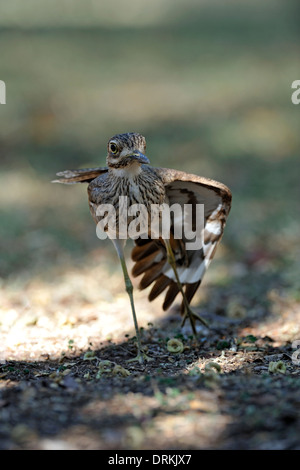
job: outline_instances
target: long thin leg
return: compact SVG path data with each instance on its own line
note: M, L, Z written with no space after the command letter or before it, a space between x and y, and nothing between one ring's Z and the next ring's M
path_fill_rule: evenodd
M134 324L136 333L137 345L138 352L137 357L128 361L137 361L141 363L145 361L153 360L147 356L144 352L141 345L141 340L140 335L135 308L133 294L133 286L129 276L126 264L123 247L124 247L124 241L115 239L114 238L113 242L118 254L120 261L123 273L125 284L126 290L129 296L131 307Z
M196 337L195 319L197 319L204 325L208 328L208 323L199 315L192 311L192 310L187 299L177 271L175 257L169 240L165 239L164 242L166 246L167 252L167 257L168 261L172 268L180 291L182 296L185 308L185 315L183 321L183 325L187 316L190 321L194 336Z

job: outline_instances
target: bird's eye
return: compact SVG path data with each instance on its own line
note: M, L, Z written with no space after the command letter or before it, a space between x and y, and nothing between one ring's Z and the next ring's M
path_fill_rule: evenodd
M111 143L109 149L110 147L110 152L114 154L117 154L118 152L118 147L115 143Z

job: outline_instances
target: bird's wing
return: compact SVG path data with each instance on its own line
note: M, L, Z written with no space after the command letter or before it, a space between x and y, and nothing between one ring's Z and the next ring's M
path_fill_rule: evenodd
M75 184L73 183L89 183L97 177L102 174L108 171L108 167L98 167L96 168L90 168L71 170L65 170L56 174L61 178L51 181L54 183Z
M188 223L184 217L174 218L171 237L171 243L177 264L177 271L181 282L185 289L186 297L190 303L214 254L217 246L222 237L226 221L231 205L231 192L225 185L210 179L170 169L160 168L156 169L164 184L169 205L177 203L182 207L188 203L192 209L192 215L189 219L191 225L190 229L194 229L195 221L195 210L196 204L204 204L204 226L200 233L196 234L193 241L197 243L197 249L187 249L188 240L184 232L180 240L173 237L176 224ZM170 307L179 291L173 270L167 261L166 250L162 239L136 239L132 254L132 258L135 263L133 267L133 276L143 275L139 287L143 289L154 283L149 295L149 300L153 300L167 288L163 306L164 311Z

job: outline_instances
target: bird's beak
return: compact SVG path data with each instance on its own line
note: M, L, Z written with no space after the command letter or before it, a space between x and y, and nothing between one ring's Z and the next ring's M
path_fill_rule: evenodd
M150 164L150 162L148 158L142 153L139 151L135 151L129 156L136 161L141 164Z

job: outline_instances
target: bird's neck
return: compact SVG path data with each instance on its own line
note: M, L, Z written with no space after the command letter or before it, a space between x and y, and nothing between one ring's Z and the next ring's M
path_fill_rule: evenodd
M133 164L123 167L116 168L116 167L109 166L109 172L115 177L130 179L132 179L140 174L142 171L141 165L138 163L131 163Z

